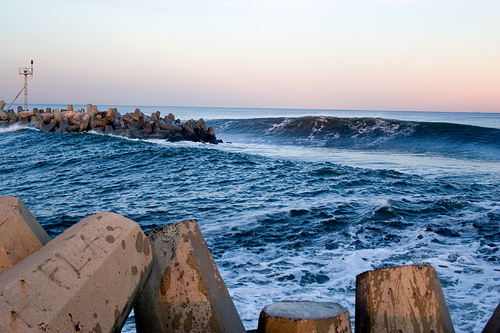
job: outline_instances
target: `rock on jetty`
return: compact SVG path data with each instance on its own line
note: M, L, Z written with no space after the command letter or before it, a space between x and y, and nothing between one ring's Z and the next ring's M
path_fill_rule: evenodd
M216 144L223 141L216 139L214 128L206 125L203 119L196 121L192 119L181 124L180 120L175 118L171 113L162 119L159 111L147 116L137 108L134 113L127 113L122 116L115 108L111 108L107 111L100 111L92 104L87 104L87 111L82 110L74 110L72 105L68 105L68 108L63 110L47 108L46 110L33 109L24 111L19 106L17 114L11 109L7 111L3 111L4 101L0 101L0 128L16 124L31 126L42 131L64 133L85 132L90 131L132 138L148 139L165 139L172 142L183 141L206 142Z

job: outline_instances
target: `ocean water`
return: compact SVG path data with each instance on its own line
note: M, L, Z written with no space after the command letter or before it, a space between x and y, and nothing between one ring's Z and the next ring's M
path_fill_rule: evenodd
M186 142L170 143L160 140L135 140L92 133L66 134L47 133L21 127L0 129L0 196L19 196L53 238L85 217L101 211L114 211L139 223L145 230L187 219L196 219L246 328L256 329L260 311L268 304L282 300L306 300L335 302L347 307L354 322L356 275L369 270L399 265L430 264L437 270L456 332L481 332L500 300L500 114L412 112L158 107L139 107L146 114L159 110L163 116L170 113L183 120L204 118L224 143L215 145ZM122 332L134 332L133 314ZM118 106L121 114L135 110L135 106ZM109 106L98 106L101 111Z

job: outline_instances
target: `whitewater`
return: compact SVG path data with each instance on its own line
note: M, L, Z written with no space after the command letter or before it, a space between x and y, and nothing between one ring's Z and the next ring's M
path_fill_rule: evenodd
M187 219L196 219L246 328L255 330L260 312L266 305L283 300L303 300L335 302L347 308L354 321L356 275L369 270L399 265L430 264L437 270L456 332L481 332L500 300L500 114L419 112L163 107L138 106L145 115L158 111L164 116L170 113L183 120L204 118L224 143L216 145L189 142L169 143L163 140L138 140L92 133L62 134L42 132L19 126L0 129L0 196L20 196L52 238L83 218L101 211L112 211L136 221L146 230ZM122 332L135 332L132 314ZM119 113L132 112L137 106L117 106ZM40 108L66 106L34 105ZM102 105L98 110L107 110L110 106Z

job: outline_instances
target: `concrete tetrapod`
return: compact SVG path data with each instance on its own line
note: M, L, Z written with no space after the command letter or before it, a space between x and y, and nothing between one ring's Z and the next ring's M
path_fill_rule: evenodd
M146 232L151 244L155 250L154 265L151 277L138 300L135 309L136 328L138 333L153 332L157 333L166 332L209 332L246 333L245 329L210 253L206 245L203 235L195 221L183 221Z
M134 303L150 275L152 267L153 251L139 224L115 213L99 213L82 220L65 231L42 248L0 275L0 332L119 332L133 307Z
M0 197L0 274L16 264L20 261L39 249L50 241L50 237L45 231L22 201L16 197Z
M448 309L436 271L433 267L426 265L420 266L410 265L382 269L365 272L356 277L355 333L378 332L393 332L418 333L434 332L453 333L454 329Z
M327 333L351 333L350 317L347 309L339 304L323 302L297 301L282 301L270 305L264 308L260 315L257 333L299 333L304 332Z
M495 310L492 316L488 322L487 323L482 333L500 333L500 303Z

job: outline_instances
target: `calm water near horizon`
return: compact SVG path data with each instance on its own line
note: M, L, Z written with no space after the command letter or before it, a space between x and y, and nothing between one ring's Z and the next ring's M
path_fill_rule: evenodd
M91 133L64 134L50 133L19 127L0 129L0 196L19 196L53 238L85 217L101 211L114 211L139 223L145 230L187 219L196 219L246 328L256 329L260 311L268 304L282 300L305 300L335 302L347 307L354 321L355 276L368 270L398 265L429 264L437 269L456 332L481 332L500 300L500 113L476 113L220 108L138 106L146 115L158 110L164 116L170 113L183 120L204 118L208 126L214 126L217 137L224 144L170 143L160 140L136 140ZM136 106L97 106L102 111L116 107L121 114L134 111ZM133 315L123 331L134 332ZM66 105L32 105L39 108L66 108ZM86 105L73 105L86 110Z

